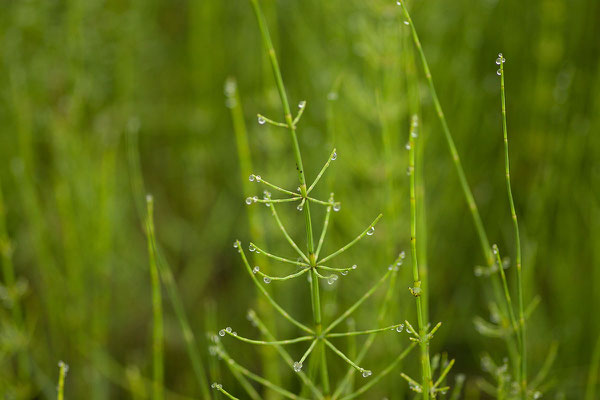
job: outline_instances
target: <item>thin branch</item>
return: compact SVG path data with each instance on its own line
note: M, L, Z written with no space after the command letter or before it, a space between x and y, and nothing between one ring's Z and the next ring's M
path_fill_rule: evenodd
M394 369L412 350L416 345L415 343L411 343L401 354L396 357L396 358L390 365L380 372L371 380L353 393L346 396L340 400L349 400L357 397L361 395L368 390L382 379Z
M318 259L327 231L330 216L332 208L332 205L331 205L327 207L323 226L315 254L315 259ZM333 204L334 200L334 193L331 193L329 199L329 203Z
M285 123L278 122L270 119L261 114L257 114L257 117L259 124L263 125L264 123L268 123L275 126L279 127L288 128L288 125Z
M239 340L248 343L259 345L284 345L297 343L307 341L313 340L316 338L313 336L303 336L291 339L284 340L268 341L255 340L247 338L240 336L233 332L230 332L226 330L221 330L219 333L220 337L226 334Z
M327 161L313 182L310 186L307 191L307 194L311 192L329 166L331 161L335 160L337 157L336 149L334 148Z
M274 205L271 205L270 209L271 207L272 214L276 221L280 229L288 242L294 249L306 262L306 263L310 263L310 262L307 256L303 253L290 236L287 232L287 231L283 225L277 213Z
M245 253L241 247L241 243L239 241L235 241L237 247L247 271L250 275L254 283L267 299L280 314L289 321L301 329L311 334L314 334L314 331L295 319L291 316L277 303L260 283L252 271L247 259Z
M357 365L351 360L341 351L338 349L330 342L326 339L323 339L324 343L335 353L341 358L354 368L359 371L362 372L369 371Z
M328 326L323 332L324 335L328 334L331 330L341 322L355 311L365 300L369 298L382 283L387 279L391 272L390 270L387 270L383 277L356 302L349 308L339 317Z
M398 332L401 332L404 327L404 324L398 324L392 325L387 327L375 329L361 331L357 331L338 333L331 333L324 336L330 338L337 337L343 337L361 335L386 331L391 330L396 330L399 328Z
M255 267L253 271L267 279L264 283L269 283L273 280L278 281L284 281L292 279L300 276L304 274L310 270L311 269L307 267L295 273L281 277L274 276L268 275L264 273Z
M326 257L321 260L320 259L320 263L323 263L329 260L347 250L351 247L357 242L365 236L366 236L368 232L372 229L382 216L382 214L379 214L373 222L359 235L353 240L335 252Z
M256 245L254 243L250 242L249 246L253 247L257 252L257 254L259 253L263 253L268 257L272 258L279 261L304 267L309 267L309 264L289 259L274 255L260 248Z

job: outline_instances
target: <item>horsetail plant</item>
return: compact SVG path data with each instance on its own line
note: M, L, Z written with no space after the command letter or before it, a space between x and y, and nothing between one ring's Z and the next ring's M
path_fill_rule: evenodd
M504 84L504 65L505 59L501 53L495 61L500 67L497 72L501 79L502 122L504 139L506 182L513 225L515 240L517 272L518 307L519 314L518 323L515 327L515 317L511 307L503 271L504 263L496 264L495 254L497 247L491 248L473 195L467 180L455 145L435 89L431 73L416 30L407 8L403 0L397 0L397 5L401 6L406 22L410 27L414 44L419 54L429 89L454 165L478 235L482 251L488 265L487 269L476 267L476 274L480 276L484 270L495 277L492 279L493 291L497 306L503 302L507 303L501 307L493 306L492 312L502 323L504 327L511 326L508 332L499 332L491 326L492 332L483 325L479 327L495 336L504 337L516 367L518 380L516 389L520 399L535 398L541 395L535 388L528 385L527 380L526 331L525 321L530 311L535 307L536 298L526 309L524 303L521 258L521 249L518 225L510 181L507 129ZM503 296L499 276L493 273L497 270L501 271L502 285L505 291ZM553 359L552 350L547 354L547 360ZM516 337L516 344L512 334Z
M345 332L332 332L335 328L365 302L390 276L394 276L404 258L403 252L380 279L361 297L336 319L327 325L322 321L319 280L332 284L339 278L338 274L344 276L357 268L356 264L349 267L338 267L331 261L367 236L374 235L375 226L383 215L379 214L361 233L348 243L327 256L321 257L322 246L326 237L331 212L340 210L341 204L335 200L333 192L327 200L316 199L311 193L331 164L338 156L335 148L310 186L306 179L296 129L306 108L306 101L299 102L297 115L293 117L276 56L265 20L257 0L250 0L258 22L264 47L267 51L284 113L284 122L279 122L258 113L257 120L260 125L268 124L286 129L290 134L299 183L296 191L286 189L266 180L259 175L251 174L248 181L259 183L285 196L275 199L266 189L262 198L254 196L246 198L246 204L261 203L270 208L271 214L287 242L300 257L294 260L273 254L253 242L248 243L250 253L260 254L279 262L291 264L299 267L298 272L283 276L275 276L262 271L259 266L252 267L240 241L236 240L233 245L240 255L244 267L259 290L278 313L302 331L304 335L289 339L277 340L266 329L253 310L248 315L251 322L260 329L267 340L256 340L240 336L230 327L221 330L214 336L211 351L227 361L228 365L246 377L257 382L287 398L296 399L303 398L253 373L240 365L227 354L220 338L227 336L250 344L275 347L285 361L297 374L302 383L308 387L315 398L322 399L339 398L347 388L352 374L348 372L332 396L326 354L327 348L349 365L352 370L357 371L365 378L372 376L372 371L359 365L370 344L365 343L363 350L354 360L333 344L330 339L368 334L371 344L373 335L386 331L402 332L405 324L400 323L380 328ZM278 304L262 285L258 277L266 284L276 281L287 281L307 274L311 292L311 303L313 318L312 327L297 320ZM289 234L278 215L276 207L281 203L296 203L297 210L304 213L306 237L306 250L302 250ZM311 204L327 207L320 236L316 245L310 209ZM312 374L304 375L303 366L313 353L320 376L320 386L312 381ZM295 361L282 347L293 343L306 343L306 351ZM387 374L414 346L410 344L380 376ZM373 386L368 384L354 392L342 398L352 398ZM214 382L213 387L230 398L235 398L225 391L220 384Z
M454 364L454 359L446 364L437 380L433 382L429 343L434 334L441 327L441 321L429 331L429 325L426 321L425 312L422 297L426 295L423 290L419 274L419 269L417 257L417 214L415 157L418 134L418 117L413 115L410 128L409 141L406 146L409 152L409 163L408 172L410 183L410 237L413 281L413 286L409 288L410 293L414 296L416 305L418 326L417 330L407 321L405 321L411 340L419 344L421 352L421 384L402 372L402 377L409 383L409 387L414 391L422 394L422 399L436 398L438 393L446 393L450 388L442 385L446 376Z

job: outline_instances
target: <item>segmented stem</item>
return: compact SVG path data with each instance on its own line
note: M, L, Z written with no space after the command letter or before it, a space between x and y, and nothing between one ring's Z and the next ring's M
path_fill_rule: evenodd
M430 398L430 389L432 386L432 377L429 353L429 340L425 339L426 331L424 312L421 300L421 296L426 296L421 287L417 257L416 233L417 213L416 195L415 172L415 157L417 117L413 115L409 138L409 162L410 184L410 230L411 234L410 241L414 286L411 291L415 297L419 332L421 353L422 387L422 399L427 400Z

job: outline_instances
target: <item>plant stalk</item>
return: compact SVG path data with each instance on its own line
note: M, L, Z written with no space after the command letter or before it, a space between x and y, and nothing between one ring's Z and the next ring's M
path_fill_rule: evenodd
M257 0L250 0L257 20L262 37L263 45L267 51L284 113L284 118L292 141L292 145L300 187L301 196L307 198L307 188L301 153L290 107L280 69L265 20L259 4ZM321 311L319 287L319 283L315 269L317 260L315 256L312 224L310 210L310 204L306 200L304 207L308 255L312 269L311 274L311 297L315 330L315 334L319 336L322 330ZM317 351L321 352L321 357L320 364L323 389L325 395L329 395L329 383L327 365L324 343L321 339Z
M417 133L417 127L418 121L416 116L413 116L410 132L409 141L409 163L410 185L410 228L411 234L410 243L411 247L412 269L414 284L412 291L416 301L417 314L419 329L421 356L422 382L422 399L427 400L430 398L430 390L432 386L432 376L429 353L429 341L427 337L427 329L424 310L421 297L425 295L421 285L417 257L416 229L417 219L416 194L415 163L415 152L416 142L415 137Z

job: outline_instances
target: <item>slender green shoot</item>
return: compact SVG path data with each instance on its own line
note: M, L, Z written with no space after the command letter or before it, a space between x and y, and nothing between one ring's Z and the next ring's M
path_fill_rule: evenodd
M328 326L324 331L323 329L323 335L327 335L331 330L345 319L351 315L358 307L372 295L376 290L390 275L392 271L388 270L380 280L373 285L362 297L351 306L335 320L331 323Z
M238 400L240 400L229 393L224 389L223 389L221 384L214 382L210 387L220 392L230 399Z
M310 186L307 191L307 194L311 192L319 181L329 166L331 162L337 159L337 153L335 148L334 148L329 157L327 161L322 168L313 182Z
M315 336L303 336L291 339L283 340L271 341L255 340L243 337L234 332L229 327L219 331L219 335L223 336L227 335L235 338L243 342L260 345L284 345L291 344L308 341L315 340Z
M423 307L421 300L421 296L425 295L421 287L417 256L416 230L417 214L415 175L415 153L418 122L417 116L413 115L409 138L409 161L410 187L410 240L413 278L414 282L410 292L415 297L418 323L421 353L421 367L422 379L421 383L423 400L430 399L432 384L432 377L429 353L429 341L426 337L426 330ZM411 330L415 332L414 328L408 324Z
M315 254L315 258L318 259L327 232L331 211L334 206L331 205L327 207L325 216L323 226ZM334 195L335 194L331 193L328 201L329 201L330 204L334 204Z
M350 248L360 240L366 236L374 234L374 227L383 215L379 214L371 224L359 235L353 240L333 253L325 257L318 262L324 263L333 258L344 252Z
M270 283L272 281L285 281L302 276L310 270L309 268L305 268L295 273L290 274L282 277L278 276L267 275L261 271L260 270L258 266L255 266L253 270L253 272L254 272L263 277L263 281L266 283Z
M491 255L489 243L475 200L465 175L462 164L451 134L435 89L431 73L416 30L412 20L403 0L398 0L397 4L401 6L402 10L411 30L413 41L418 51L431 96L450 152L454 166L458 175L461 187L473 219L479 238L481 247L484 255L489 265L493 265L493 258Z
M232 358L229 356L222 346L218 345L214 347L217 354L227 362L230 367L235 369L247 377L272 390L287 398L294 400L308 400L286 390L278 386L256 374L253 373L239 364Z
M164 356L164 334L162 308L162 300L160 280L157 264L157 257L153 213L153 197L149 194L146 198L147 205L146 230L148 246L148 251L150 267L150 273L152 289L153 329L153 400L162 400L164 397L164 366L163 362Z
M250 183L251 182L255 181L259 183L262 183L271 188L281 192L295 197L299 197L299 193L295 193L286 189L280 187L265 180L259 175L250 174L249 179Z
M377 383L392 371L412 350L416 345L415 343L412 343L397 356L395 360L384 369L376 374L374 378L354 392L346 396L342 397L342 400L349 400L357 397L363 394Z
M298 365L281 345L275 345L275 348L279 353L285 362L291 367L297 366L294 369L300 379L315 395L318 399L322 399L323 395L315 385L301 369L303 360L302 358L300 363L300 369L297 370ZM248 318L261 332L268 340L275 341L275 338L265 325L256 314L253 310L248 310ZM312 344L308 349L314 349L314 345ZM316 344L316 340L313 344Z
M266 256L281 262L297 265L304 267L308 267L310 266L306 263L300 262L282 257L274 255L260 248L255 244L251 242L249 244L249 250L252 252L256 251L258 255L259 254L261 253Z
M492 251L496 258L499 272L502 280L505 298L509 312L510 317L512 326L516 335L519 335L519 330L516 318L514 312L511 298L510 293L507 282L502 261L500 255L498 247L495 243L492 247Z
M506 115L505 87L504 78L504 68L505 59L500 52L497 62L500 66L499 70L501 79L502 124L504 143L505 167L506 185L514 231L516 258L518 297L519 318L520 328L521 355L520 378L520 383L523 399L526 395L527 389L527 362L526 339L526 334L525 311L523 295L522 265L521 246L518 222L512 193L510 177L510 167L508 141Z
M331 342L326 339L323 339L324 343L336 354L347 363L354 368L359 371L362 372L364 377L369 377L372 373L372 372L361 367L356 364L351 360L341 351L334 346Z
M360 331L354 331L339 333L330 333L325 336L329 338L340 337L354 336L375 333L386 331L392 331L401 332L404 328L404 324L397 324L386 327L375 329Z
M69 367L65 362L61 361L60 360L58 364L59 370L59 375L57 389L57 400L64 400L64 388L66 376L68 372L69 368Z
M306 255L300 249L288 233L281 221L277 213L275 206L271 204L271 212L284 236L288 242L292 247L300 256L306 263L310 263L310 261Z

